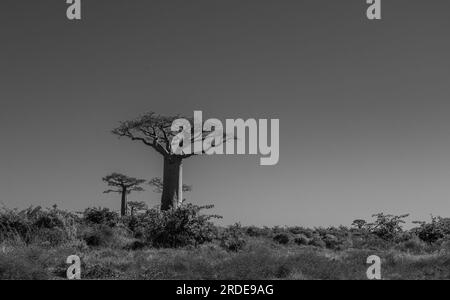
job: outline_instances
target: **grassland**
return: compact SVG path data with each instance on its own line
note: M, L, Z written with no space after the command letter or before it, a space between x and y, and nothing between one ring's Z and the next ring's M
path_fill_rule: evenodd
M357 227L321 228L310 229L298 227L284 228L279 227L271 228L243 227L238 225L222 228L215 226L194 205L185 209L166 213L150 211L132 217L122 218L107 210L95 209L88 210L80 217L54 208L49 210L5 211L0 215L0 279L45 279L54 280L65 279L68 266L66 260L69 255L78 255L82 262L81 271L83 279L133 280L184 279L238 279L347 280L365 280L368 266L367 257L376 255L382 258L382 277L386 280L411 279L415 280L432 279L450 279L450 249L445 230L447 219L436 219L431 223L423 223L414 230L406 231L392 225L399 225L402 218L388 217L383 219L378 218L374 224L355 223ZM385 227L376 226L380 221Z

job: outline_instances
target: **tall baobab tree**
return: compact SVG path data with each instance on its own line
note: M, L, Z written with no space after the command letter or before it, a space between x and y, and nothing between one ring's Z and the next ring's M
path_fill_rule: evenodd
M121 194L121 216L125 216L127 213L127 195L134 191L144 191L144 189L140 186L146 182L146 180L129 177L125 175L118 173L113 173L103 178L103 179L111 189L104 191L104 193L117 193Z
M182 177L182 163L184 159L194 156L195 153L186 154L177 152L172 149L172 140L178 133L171 130L172 125L175 120L182 118L181 116L166 117L150 112L134 120L121 122L119 127L113 130L112 133L120 137L125 137L143 144L152 148L158 153L163 156L164 162L162 195L161 200L161 210L166 210L177 207L182 200L181 194L183 190ZM203 140L211 132L202 131L201 136L194 134L191 142L199 139ZM224 141L228 138L224 135ZM190 123L194 120L189 119Z
M161 193L163 192L163 188L164 186L162 178L158 177L154 177L156 178L152 178L148 183L149 185L153 187L153 191L156 193ZM186 184L182 184L182 192L188 192L192 191L192 186ZM179 204L181 204L184 200L182 194L183 193L179 193L179 198L178 196Z

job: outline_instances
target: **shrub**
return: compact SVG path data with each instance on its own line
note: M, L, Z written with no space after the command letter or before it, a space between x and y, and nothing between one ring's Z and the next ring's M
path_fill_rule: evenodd
M114 232L112 228L108 226L104 225L97 225L90 227L86 228L86 231L82 233L82 237L88 246L94 247L98 247L103 246L103 247L110 246L113 244L114 240Z
M431 223L421 222L413 222L420 225L420 226L412 230L421 240L427 243L432 244L450 235L450 219L446 218L436 217L432 217Z
M326 243L320 238L322 237L315 235L317 236L313 236L313 237L310 241L309 245L321 248L325 248L326 247Z
M50 229L48 228L44 228L37 230L34 234L33 241L42 245L55 246L57 246L69 241L69 239L66 233L63 229L57 228Z
M93 224L104 225L111 227L112 227L116 226L119 220L119 216L118 213L111 211L107 208L87 208L83 213L83 218L85 222Z
M253 237L258 237L265 236L267 235L267 231L264 229L254 226L250 226L246 228L245 227L245 231L248 236Z
M309 244L310 241L306 236L302 234L298 234L294 239L294 243L298 245L304 246Z
M28 214L24 211L13 210L3 209L0 214L0 237L1 241L8 240L20 240L25 242L29 242L32 236L33 223L28 216Z
M405 223L404 219L410 216L407 214L399 216L390 215L386 215L382 213L380 213L372 216L377 218L372 224L368 224L369 231L385 241L393 241L397 236L399 234L403 232L401 225Z
M284 233L280 233L280 234L275 235L273 239L280 244L285 245L289 243L290 242L290 238L288 234Z
M79 218L74 214L58 209L56 205L52 209L46 210L42 210L40 209L35 212L35 220L33 224L34 231L33 235L35 240L39 242L48 242L50 245L55 246L74 239L76 238L79 222Z
M380 250L384 250L388 249L391 245L391 243L375 235L371 234L364 237L362 243L361 243L359 248L362 249Z
M295 235L301 235L309 239L310 238L312 237L314 233L313 230L301 227L291 227L287 229L289 232Z
M174 248L192 245L197 246L207 242L211 242L217 235L217 231L214 225L209 220L221 217L214 215L205 215L201 214L202 210L214 208L211 206L196 206L189 203L178 208L166 211L162 211L155 209L151 209L136 217L138 225L132 229L136 236L142 236L146 242L156 247L167 247Z
M230 226L223 231L220 236L220 243L221 247L229 251L237 252L238 251L242 249L246 244L246 240L241 226L238 222L234 225Z
M419 254L423 253L426 249L426 244L421 240L417 237L414 237L409 240L399 243L395 248L400 251L415 254Z
M43 213L39 215L34 223L35 226L39 228L51 229L56 228L64 228L64 222L62 218L60 217L56 211L52 211L48 213Z
M352 224L353 227L358 230L363 230L367 228L367 222L365 220L361 219L356 219L358 220L354 220Z
M44 210L40 207L26 209L21 211L17 210L10 210L4 209L0 213L0 240L17 240L29 243L35 241L42 242L46 240L42 238L47 236L51 239L50 243L54 244L59 240L67 240L75 238L77 229L77 225L78 219L75 215L58 209L55 205L53 208Z
M139 234L139 238L141 238L143 234L142 230L143 226L142 227L142 222L144 219L141 214L137 215L135 214L133 215L129 215L121 217L121 221L123 225L135 234Z
M340 243L339 239L335 236L331 234L326 234L323 240L327 248L334 249L339 248L337 247L341 244Z

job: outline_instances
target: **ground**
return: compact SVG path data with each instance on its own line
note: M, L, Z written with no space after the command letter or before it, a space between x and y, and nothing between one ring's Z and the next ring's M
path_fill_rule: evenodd
M368 266L367 259L370 255L378 255L382 260L382 278L386 280L399 279L450 279L450 252L443 250L428 254L414 254L391 249L382 251L354 249L336 250L325 249L311 246L280 245L264 238L252 238L240 252L228 252L214 243L207 244L197 247L189 247L178 249L152 249L130 250L86 247L83 243L60 246L54 248L33 246L3 246L0 255L0 279L65 279L68 266L65 261L69 255L78 255L82 262L81 275L83 279L143 279L147 280L164 279L243 279L286 279L297 280L320 279L326 280L333 279L343 280L348 279L362 280L367 279L366 274Z

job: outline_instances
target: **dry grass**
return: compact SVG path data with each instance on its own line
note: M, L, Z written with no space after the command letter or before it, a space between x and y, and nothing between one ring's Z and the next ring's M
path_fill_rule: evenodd
M149 249L133 251L120 249L102 248L89 248L79 244L71 244L47 249L34 246L15 245L2 245L0 255L0 279L64 279L67 266L64 262L68 256L74 254L79 255L82 261L82 278L87 279L142 279L146 280L165 279L286 279L300 280L311 279L335 280L352 279L360 280L365 279L367 257L373 254L379 255L383 260L382 270L384 279L450 279L450 255L446 252L417 255L399 252L395 250L376 252L365 250L352 250L336 251L305 246L281 246L260 238L253 238L240 252L229 252L215 244L209 244L196 248L172 249Z
M225 228L217 227L208 221L211 217L200 215L201 207L187 206L181 209L162 213L154 210L132 217L118 218L115 213L104 209L87 209L82 217L55 208L47 210L32 208L23 211L7 210L0 212L0 279L65 279L67 267L66 260L68 256L77 255L82 259L82 279L180 279L184 280L209 279L261 280L266 279L322 280L366 279L367 258L373 254L382 258L382 274L384 279L450 279L450 226L447 234L444 218L409 232L398 229L393 232L387 231L389 239L380 238L379 233L368 230L342 227L309 229L299 227L285 228L277 227L271 228L243 227L238 224ZM391 220L383 215L382 221ZM390 223L382 228L391 228Z

